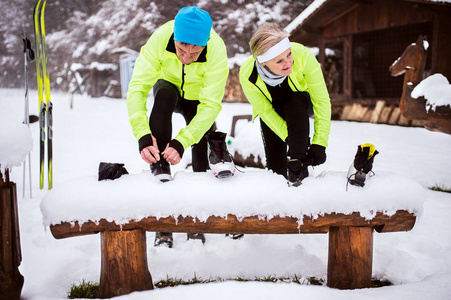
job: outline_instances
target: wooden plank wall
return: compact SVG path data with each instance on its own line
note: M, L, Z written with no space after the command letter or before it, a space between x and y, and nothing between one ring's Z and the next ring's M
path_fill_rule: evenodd
M365 2L355 7L355 9L349 12L341 18L337 19L325 26L322 34L323 38L327 38L379 30L406 25L428 22L433 20L433 14L430 10L424 9L418 3L411 3L388 1L378 1L376 2Z
M383 100L378 100L375 105L363 105L359 103L348 104L343 106L342 110L338 117L339 120L347 121L351 121L364 122L376 124L384 124L404 126L423 126L420 124L412 121L408 119L401 115L400 108L397 106L390 104Z

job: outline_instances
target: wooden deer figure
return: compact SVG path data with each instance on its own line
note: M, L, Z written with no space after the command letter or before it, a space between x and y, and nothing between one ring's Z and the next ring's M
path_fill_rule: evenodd
M416 99L411 97L411 93L414 88L423 78L427 55L424 45L426 40L425 36L420 35L415 43L408 46L400 57L390 66L389 70L392 76L398 76L404 74L403 90L399 104L402 115L411 120L416 120L423 124L429 130L439 131L451 134L451 110L447 107L437 107L436 111L426 111L426 100L423 96Z

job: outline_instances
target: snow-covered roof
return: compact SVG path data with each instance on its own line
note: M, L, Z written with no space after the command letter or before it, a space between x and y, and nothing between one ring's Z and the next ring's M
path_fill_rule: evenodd
M293 32L296 28L300 25L309 17L316 11L325 3L329 0L315 0L303 11L289 24L285 27L285 30L289 33ZM424 0L424 2L446 3L447 3L451 4L451 0Z
M285 27L285 30L289 33L290 33L294 30L307 18L326 2L328 0L315 0L303 11L289 24Z

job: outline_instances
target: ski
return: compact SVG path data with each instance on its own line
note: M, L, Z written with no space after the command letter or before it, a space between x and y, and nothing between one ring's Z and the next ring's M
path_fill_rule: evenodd
M51 101L50 92L50 81L47 66L46 38L45 29L45 24L44 20L46 1L44 0L40 12L40 37L42 52L42 63L43 79L45 95L45 102L47 126L47 148L48 170L48 189L51 190L53 186L53 173L52 169L53 157L53 127L53 106Z
M50 96L50 83L47 65L47 59L45 33L44 13L45 9L46 1L38 0L34 8L33 16L36 54L36 66L37 82L39 109L40 153L40 189L44 189L44 179L45 169L44 165L45 159L45 149L47 141L48 180L48 189L52 189L53 183L53 174L52 169L53 157L53 133L52 129L53 123L53 107Z
M44 174L45 140L45 110L46 112L45 103L43 97L43 80L42 75L41 52L40 25L40 21L39 17L40 7L41 0L38 0L34 8L33 17L34 28L35 46L36 71L37 83L38 96L39 112L39 126L40 148L40 188L42 191L44 184Z

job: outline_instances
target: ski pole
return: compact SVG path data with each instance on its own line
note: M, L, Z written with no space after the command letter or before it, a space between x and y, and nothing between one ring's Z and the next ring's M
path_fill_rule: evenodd
M29 113L29 109L28 86L28 62L34 61L34 53L31 47L31 42L24 33L22 37L23 38L24 48L24 55L25 77L25 112L24 123L30 128ZM30 194L30 198L32 198L32 193L31 160L31 150L28 154L29 166L29 172ZM23 197L25 197L25 188L26 182L25 184L26 162L26 158L24 162L23 175Z

